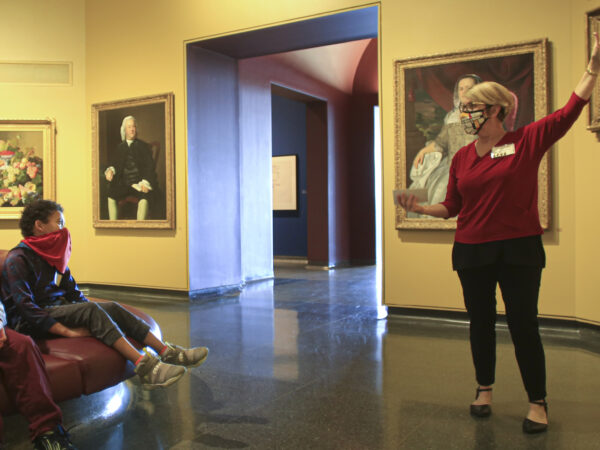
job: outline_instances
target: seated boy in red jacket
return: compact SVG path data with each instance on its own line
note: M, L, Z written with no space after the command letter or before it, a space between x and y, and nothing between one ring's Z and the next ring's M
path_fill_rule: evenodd
M37 346L30 338L5 327L6 319L4 308L0 302L0 376L5 386L6 392L19 411L28 420L30 435L36 449L42 449L51 448L59 450L76 450L62 426L62 413L52 398L44 361ZM0 449L2 448L3 422L0 415Z

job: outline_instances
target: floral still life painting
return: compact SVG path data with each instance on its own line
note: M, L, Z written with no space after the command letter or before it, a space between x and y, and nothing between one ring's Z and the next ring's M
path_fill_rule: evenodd
M14 218L18 217L22 208L34 200L44 198L53 200L55 195L54 182L54 135L55 131L54 122L50 120L24 120L18 121L0 120L0 218Z
M0 139L0 198L1 206L24 206L34 200L42 197L43 191L42 175L43 159L35 154L35 148L22 149L20 145L20 137L18 134L15 138L7 141Z

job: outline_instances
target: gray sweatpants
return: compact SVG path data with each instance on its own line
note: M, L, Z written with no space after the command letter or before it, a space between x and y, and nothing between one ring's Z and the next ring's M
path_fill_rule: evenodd
M100 340L105 344L112 347L117 340L126 335L141 343L145 340L150 329L148 324L115 302L98 303L94 302L82 302L78 303L50 307L46 309L51 317L66 327L73 328L83 327L89 330L92 336Z

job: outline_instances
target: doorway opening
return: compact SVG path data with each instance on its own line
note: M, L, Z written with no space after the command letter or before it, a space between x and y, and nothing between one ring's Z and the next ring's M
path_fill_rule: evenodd
M328 205L327 201L328 175L328 164L327 103L323 100L273 83L271 89L272 115L272 155L275 161L277 157L293 156L296 160L296 182L290 188L295 191L296 209L273 211L273 243L274 261L297 263L321 267L328 265L327 228ZM273 166L273 196L277 189L286 188L275 183L275 175L276 166Z
M319 101L306 102L307 158L307 261L311 264L328 268L356 264L373 264L375 260L375 197L372 107L378 104L378 6L372 6L272 27L187 43L187 99L189 247L190 287L192 291L218 287L241 287L247 281L273 277L272 149L271 117L273 85L305 94ZM264 65L266 56L304 49L365 40L362 54L355 61L352 83L354 96L316 82L308 76L298 77L299 68L283 64ZM315 188L311 188L312 173L309 155L311 129L320 131L316 146L321 146Z

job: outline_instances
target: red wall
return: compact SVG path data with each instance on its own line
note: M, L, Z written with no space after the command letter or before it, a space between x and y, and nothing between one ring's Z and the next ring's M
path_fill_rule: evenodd
M324 226L327 230L326 239L319 239L317 253L308 259L332 265L354 261L361 262L374 261L375 249L374 220L372 107L377 103L377 45L375 39L368 46L358 66L354 84L355 94L350 95L305 75L299 71L283 65L270 56L238 60L239 89L241 94L250 90L255 101L244 103L240 111L241 121L250 120L254 134L271 136L270 124L263 119L270 116L270 107L271 83L275 83L326 101L327 105L327 185L319 188L320 202L327 201L327 208L320 208L322 217L309 217L309 229L312 225L325 233ZM245 142L243 130L240 143L242 159L246 152L264 152L257 142L267 142L263 139L255 139L251 142ZM309 177L312 168L307 167Z
M350 131L351 155L349 166L349 178L354 181L350 185L350 237L351 259L353 263L375 263L375 217L374 166L373 146L374 142L373 117L373 109L378 103L378 66L377 39L373 39L367 47L358 65L354 81L350 119L351 123Z

